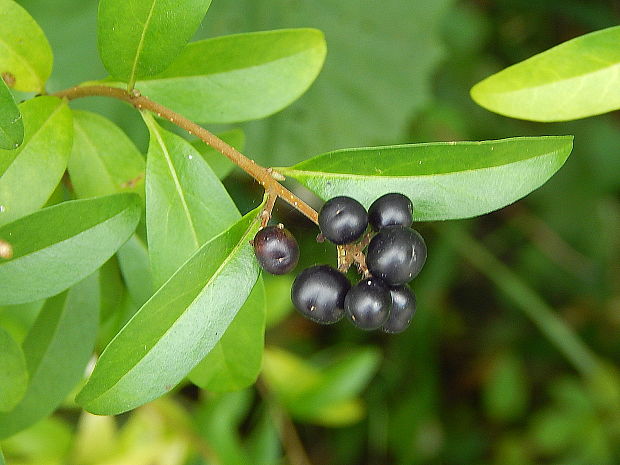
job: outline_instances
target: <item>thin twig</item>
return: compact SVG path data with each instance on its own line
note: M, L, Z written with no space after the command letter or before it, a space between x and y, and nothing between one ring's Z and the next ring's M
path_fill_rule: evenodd
M277 181L283 179L283 175L263 167L241 153L206 129L168 108L143 96L135 89L131 92L119 88L97 85L95 86L78 86L57 92L51 95L70 100L86 97L99 96L114 98L129 103L139 110L147 110L155 114L159 117L164 118L191 134L193 134L225 156L260 183L267 192L277 195L316 224L318 224L318 213L306 203L283 186Z

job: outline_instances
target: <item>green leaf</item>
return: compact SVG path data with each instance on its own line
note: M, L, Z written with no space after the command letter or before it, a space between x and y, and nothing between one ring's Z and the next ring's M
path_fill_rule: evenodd
M204 38L239 32L265 30L286 27L314 27L324 32L329 49L323 70L306 94L283 112L261 121L252 122L245 127L249 151L265 166L285 166L301 160L313 153L320 153L340 147L395 143L408 137L408 121L431 102L436 68L445 53L444 23L451 12L450 6L455 0L414 1L400 0L384 0L379 4L374 0L341 0L321 3L319 8L313 1L269 0L259 9L256 0L214 1L209 14L217 21L207 21L200 32Z
M38 97L19 105L23 116L25 131L24 141L19 148L12 150L0 150L0 226L41 208L51 196L65 171L71 148L73 133L71 112L64 101L54 97Z
M68 164L68 168L74 190L79 198L93 197L122 192L135 192L143 195L144 189L145 160L133 143L122 130L108 119L95 113L73 110L74 138L73 149Z
M82 377L87 363L91 355L96 335L99 316L99 288L96 274L90 276L67 291L48 300L39 315L23 344L23 348L30 377L30 381L26 394L17 406L7 414L0 414L0 438L5 438L33 424L51 413L71 391Z
M316 78L324 62L326 51L325 41L322 32L314 29L287 29L226 36L190 43L166 71L149 79L138 81L136 85L144 95L196 121L215 123L226 123L258 119L272 114L282 109L301 96Z
M8 260L0 260L0 305L28 302L55 295L91 274L111 257L133 232L139 220L141 212L139 197L134 194L117 194L112 196L65 202L39 211L0 228L0 237L13 246L13 258Z
M150 142L147 156L146 205L146 219L149 250L155 287L159 287L164 282L205 242L226 229L240 217L235 205L220 181L197 151L185 139L161 128L152 117L144 115L150 131Z
M190 372L209 352L220 339L251 291L259 276L259 268L249 242L260 226L257 217L260 207L244 217L233 226L204 245L173 275L133 317L103 352L90 379L77 398L77 402L90 412L98 414L117 414L139 406L168 392Z
M98 17L98 47L104 65L111 75L125 82L129 82L131 87L136 80L157 74L165 70L178 55L199 26L210 5L211 0L101 0L99 4Z
M0 76L0 149L5 149L12 150L16 148L23 142L24 134L24 128L21 114L15 102L11 93L3 80Z
M200 153L220 180L224 179L237 166L225 156L199 139L191 142L192 146ZM217 134L218 137L239 151L243 152L245 144L245 135L243 131L239 129L235 129Z
M45 89L45 83L51 74L53 58L50 46L42 30L25 9L12 0L0 0L0 10L2 14L2 20L0 24L0 69L4 74L9 86L19 91L43 93Z
M216 392L221 392L239 390L254 383L261 369L264 342L265 322L265 289L261 278L259 279L245 302L220 340L211 351L190 373L189 378L192 382L201 388Z
M563 121L581 118L620 109L620 50L617 45L620 40L620 25L581 36L559 45L499 72L476 84L471 90L471 97L480 105L491 111L511 117L537 121Z
M5 412L11 410L22 398L26 390L28 383L28 373L24 356L22 349L7 332L0 328L0 412Z
M3 454L1 448L0 449L0 465L5 465L4 455Z
M523 197L546 182L563 164L572 150L572 136L542 136L475 142L446 142L340 150L320 155L289 168L277 168L280 172L297 180L325 200L338 195L347 195L355 198L367 207L380 195L391 192L400 192L410 197L414 206L414 220L419 221L444 220L471 217L484 214L503 207Z
M122 275L130 295L134 303L139 307L143 305L152 295L154 290L148 253L146 245L137 235L133 235L117 252L118 259Z

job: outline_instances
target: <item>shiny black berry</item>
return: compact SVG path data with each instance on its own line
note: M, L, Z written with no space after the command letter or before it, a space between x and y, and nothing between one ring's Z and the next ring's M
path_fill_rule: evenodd
M404 284L412 280L421 270L426 260L427 250L424 240L418 232L412 229L401 226L389 226L381 230L371 241L368 247L366 257L366 263L371 274L382 279L391 286Z
M352 322L358 327L365 330L372 330L380 328L387 321L392 305L392 299L389 287L381 280L375 277L371 277L362 280L347 293L345 300L345 308Z
M327 239L336 244L347 244L359 239L366 229L368 224L368 216L365 207L356 200L352 198L344 196L338 196L327 201L320 210L318 217L319 226L322 233Z
M296 267L299 257L299 247L295 239L291 233L281 225L276 226L268 226L260 230L256 235L253 241L254 251L261 267L269 273L279 275L288 273Z
M323 324L330 324L338 321L344 316L344 305L345 297L351 286L346 276L330 266L324 265L318 265L306 269L297 276L292 286L291 297L293 303L300 313L311 320Z
M383 325L381 329L387 333L399 333L405 330L409 326L416 309L416 301L415 294L411 291L409 287L405 285L390 288L390 291L392 299L392 309L387 320Z
M397 193L389 193L380 197L372 203L368 211L369 222L373 229L376 231L388 226L398 225L406 227L411 227L413 220L413 208L411 200L403 194Z

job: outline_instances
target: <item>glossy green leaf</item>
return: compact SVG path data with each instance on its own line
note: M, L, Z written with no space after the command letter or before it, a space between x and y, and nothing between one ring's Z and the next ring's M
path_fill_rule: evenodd
M139 406L168 392L190 372L209 352L219 340L247 298L259 275L259 268L249 242L258 230L258 209L247 215L230 228L204 245L173 275L133 317L103 352L90 379L77 398L77 402L90 412L98 414L117 414Z
M190 143L200 153L220 180L224 179L236 166L233 162L219 152L199 139ZM217 134L219 138L241 152L243 152L245 144L245 135L243 131L239 129L235 129Z
M73 110L74 138L73 149L68 164L68 169L76 195L80 198L100 196L122 192L134 192L142 194L144 190L145 160L134 144L121 129L108 119L95 113Z
M195 121L217 123L237 122L261 118L277 112L301 96L316 78L324 62L326 51L325 41L322 33L314 29L287 29L226 36L190 43L166 71L149 79L138 81L135 86L145 95Z
M197 151L185 139L161 128L152 117L144 115L150 131L150 142L147 156L146 205L146 217L149 252L155 286L159 287L205 242L226 229L240 217L235 205L220 181Z
M0 149L4 149L11 150L16 148L22 143L24 136L24 128L21 114L10 91L3 80L0 76Z
M73 135L72 118L70 110L62 100L54 97L38 97L20 105L25 128L25 139L18 149L10 150L0 150L0 226L41 208L51 196L65 171L71 150Z
M415 221L424 221L466 218L484 214L503 207L523 197L546 182L563 164L572 150L572 136L542 136L475 142L446 142L340 150L320 155L289 168L277 168L285 175L297 180L325 200L338 195L347 195L355 198L367 207L378 197L388 192L401 192L413 201Z
M133 301L138 307L142 306L152 295L155 290L153 284L148 252L146 245L137 235L134 235L121 247L117 253L120 267L123 278Z
M39 315L23 344L30 380L25 396L15 408L6 414L0 414L0 438L5 438L33 424L51 413L64 399L81 379L93 349L99 317L99 287L96 275L91 275L71 289L48 300Z
M472 98L480 105L491 111L511 117L537 121L563 121L581 118L620 109L620 50L618 46L620 39L620 25L584 35L568 41L499 72L476 84L471 90Z
M118 79L132 84L138 79L158 74L167 68L178 55L199 26L212 0L101 0L99 4L98 17L98 47L104 65L111 75Z
M239 390L254 383L261 369L264 340L265 324L265 289L261 278L259 279L245 302L220 340L211 351L190 373L189 378L193 383L204 389L216 392L221 392Z
M14 253L12 259L0 261L0 305L28 302L55 295L91 274L111 257L135 230L141 214L140 199L134 194L117 194L112 196L65 202L39 211L0 228L0 237L12 244Z
M0 0L0 11L2 15L0 23L0 71L5 74L5 80L16 90L28 92L43 92L45 88L45 83L51 73L53 58L50 46L42 30L25 9L12 0Z
M24 356L22 349L10 335L0 327L0 412L5 412L12 409L22 398L26 390L28 383L28 373Z
M116 313L121 305L126 291L124 283L121 276L119 264L115 255L99 268L99 279L101 300L100 311L100 319L102 322L106 320Z

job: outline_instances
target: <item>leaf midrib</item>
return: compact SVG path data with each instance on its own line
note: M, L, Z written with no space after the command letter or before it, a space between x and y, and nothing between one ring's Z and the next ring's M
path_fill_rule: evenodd
M4 45L5 49L9 50L13 56L17 57L18 59L34 76L38 84L39 92L44 90L43 80L41 79L36 71L23 55L19 53L13 48L4 40L0 36L0 44Z
M274 168L277 171L295 178L295 174L299 173L300 175L320 177L329 177L347 179L359 179L361 180L369 178L396 179L425 178L433 178L445 176L451 176L463 173L469 173L478 172L505 167L548 157L556 158L561 154L561 150L555 150L540 155L504 164L487 166L480 168L456 171L452 171L444 173L424 174L400 175L361 174L339 173L320 171L291 169L282 167Z
M311 52L318 47L314 46L270 60L265 61L251 66L247 66L228 69L224 71L214 72L203 72L199 74L186 74L175 76L168 76L148 78L138 81L139 84L144 84L170 82L192 79L207 79L225 75L231 73L246 71L251 71L264 66L274 64L281 61L287 60L293 57Z
M152 0L152 4L142 30L133 63L129 79L130 87L135 82L136 70L139 58L144 46L144 39L148 28L152 19L153 13L157 0Z
M95 223L93 226L83 230L76 234L68 237L57 242L52 243L43 247L32 251L28 253L14 258L1 264L0 268L4 265L9 265L14 263L22 259L42 252L71 240L78 238L82 235L87 233L115 219L119 216L127 212L127 211L132 205L128 205L117 213L101 222Z
M200 242L198 238L190 211L182 188L168 150L158 130L158 128L153 125L152 130L162 151L175 186L175 188L181 201L185 215L189 224L192 237L196 249L200 247Z
M230 262L237 253L240 248L246 244L246 240L248 233L256 222L258 217L256 217L250 223L245 232L241 235L240 239L222 263L214 272L193 300L185 309L161 335L154 344L150 347L148 351L136 361L134 365L121 376L111 385L98 395L86 401L86 403L91 403L101 398L113 389L124 379L137 369L141 363L152 351L159 343L176 325L180 318L184 316L189 308L193 306L220 273L223 268ZM177 271L159 288L162 289L173 278L182 267ZM135 317L140 313L136 312L126 324L126 328ZM109 344L109 347L121 333L120 331L112 340ZM157 293L155 293L149 300L153 299Z
M486 89L490 84L482 84L486 81L482 81L472 88L472 92L479 84L482 88L482 90L476 89L476 94L500 95L518 93L534 89L538 89L546 87L551 87L565 83L569 81L580 80L586 79L591 76L601 73L607 73L613 71L617 74L618 70L620 67L620 61L618 61L597 69L588 71L581 73L552 80L530 84L526 80L517 86L508 88L494 89ZM486 79L493 80L502 73L509 70L508 69L501 72ZM520 64L518 63L512 66L517 66Z

